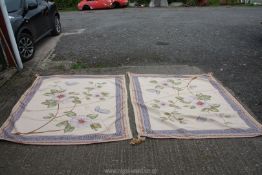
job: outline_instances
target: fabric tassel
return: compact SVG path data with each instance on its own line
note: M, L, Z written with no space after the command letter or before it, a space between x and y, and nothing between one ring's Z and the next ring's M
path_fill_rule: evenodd
M138 136L137 138L133 138L130 142L131 145L137 145L143 143L145 141L145 137Z

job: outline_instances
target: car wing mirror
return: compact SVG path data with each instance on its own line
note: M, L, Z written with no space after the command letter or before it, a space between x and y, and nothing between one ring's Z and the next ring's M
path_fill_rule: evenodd
M32 10L37 8L38 6L38 4L33 2L29 2L31 3L27 3L27 5L26 5L28 10Z

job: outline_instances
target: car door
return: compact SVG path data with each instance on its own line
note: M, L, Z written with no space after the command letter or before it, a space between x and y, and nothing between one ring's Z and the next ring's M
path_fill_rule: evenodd
M88 0L88 5L89 5L91 9L100 9L108 7L108 0Z
M107 8L111 6L111 0L97 0L98 6L98 8Z
M38 7L41 12L41 22L40 26L42 26L43 32L44 33L45 33L51 28L51 24L49 16L49 14L50 16L49 11L50 13L48 3L46 0L37 0L38 2Z
M88 1L87 4L88 6L89 4L90 9L97 9L98 7L98 1L96 0L86 0Z
M47 17L45 13L45 8L39 4L38 0L26 0L26 4L27 3L29 7L31 3L32 4L37 4L36 8L31 9L29 8L26 13L24 19L25 17L25 21L29 27L33 34L34 39L36 40L43 35L46 31L48 27L47 28L48 15ZM48 11L48 8L47 9Z

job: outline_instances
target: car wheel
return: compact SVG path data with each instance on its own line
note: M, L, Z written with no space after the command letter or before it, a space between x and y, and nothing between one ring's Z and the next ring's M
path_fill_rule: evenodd
M84 8L82 9L83 11L90 10L92 9L87 5L86 5L82 7Z
M55 36L60 34L62 29L61 27L61 23L59 17L56 15L54 18L54 24L52 34Z
M24 33L21 33L18 37L17 43L19 52L20 54L20 58L21 56L22 61L27 61L33 58L35 50L34 41L32 36L28 34Z
M120 8L120 4L117 2L113 2L111 8Z

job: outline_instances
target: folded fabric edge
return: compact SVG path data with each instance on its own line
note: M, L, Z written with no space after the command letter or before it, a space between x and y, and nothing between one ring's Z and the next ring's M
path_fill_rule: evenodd
M73 142L69 143L63 142L20 142L12 139L8 139L1 137L0 136L0 141L5 141L15 143L27 145L41 145L45 146L46 144L46 146L51 145L58 146L65 145L63 146L70 145L86 145L91 144L108 143L112 142L121 141L130 140L131 138L130 137L126 137L118 139L107 140L101 141L95 141L79 142Z
M142 119L140 115L139 108L139 106L136 101L136 94L133 80L132 76L135 74L129 72L127 73L129 80L129 91L132 105L134 113L135 122L136 126L136 130L138 135L138 137L146 135L146 133L144 131L143 126L143 122L142 124L139 120L140 117Z
M131 139L133 137L132 133L129 119L130 119L128 111L128 96L127 87L125 75L123 75L123 82L124 98L125 114L123 119L125 123L125 128L127 139Z
M198 135L192 136L194 135L186 136L180 136L182 137L175 135L163 135L145 134L141 136L143 137L153 138L164 139L177 139L182 140L199 139L220 139L224 138L224 139L241 138L251 138L258 137L262 135L261 133L253 133L255 134L239 135Z

